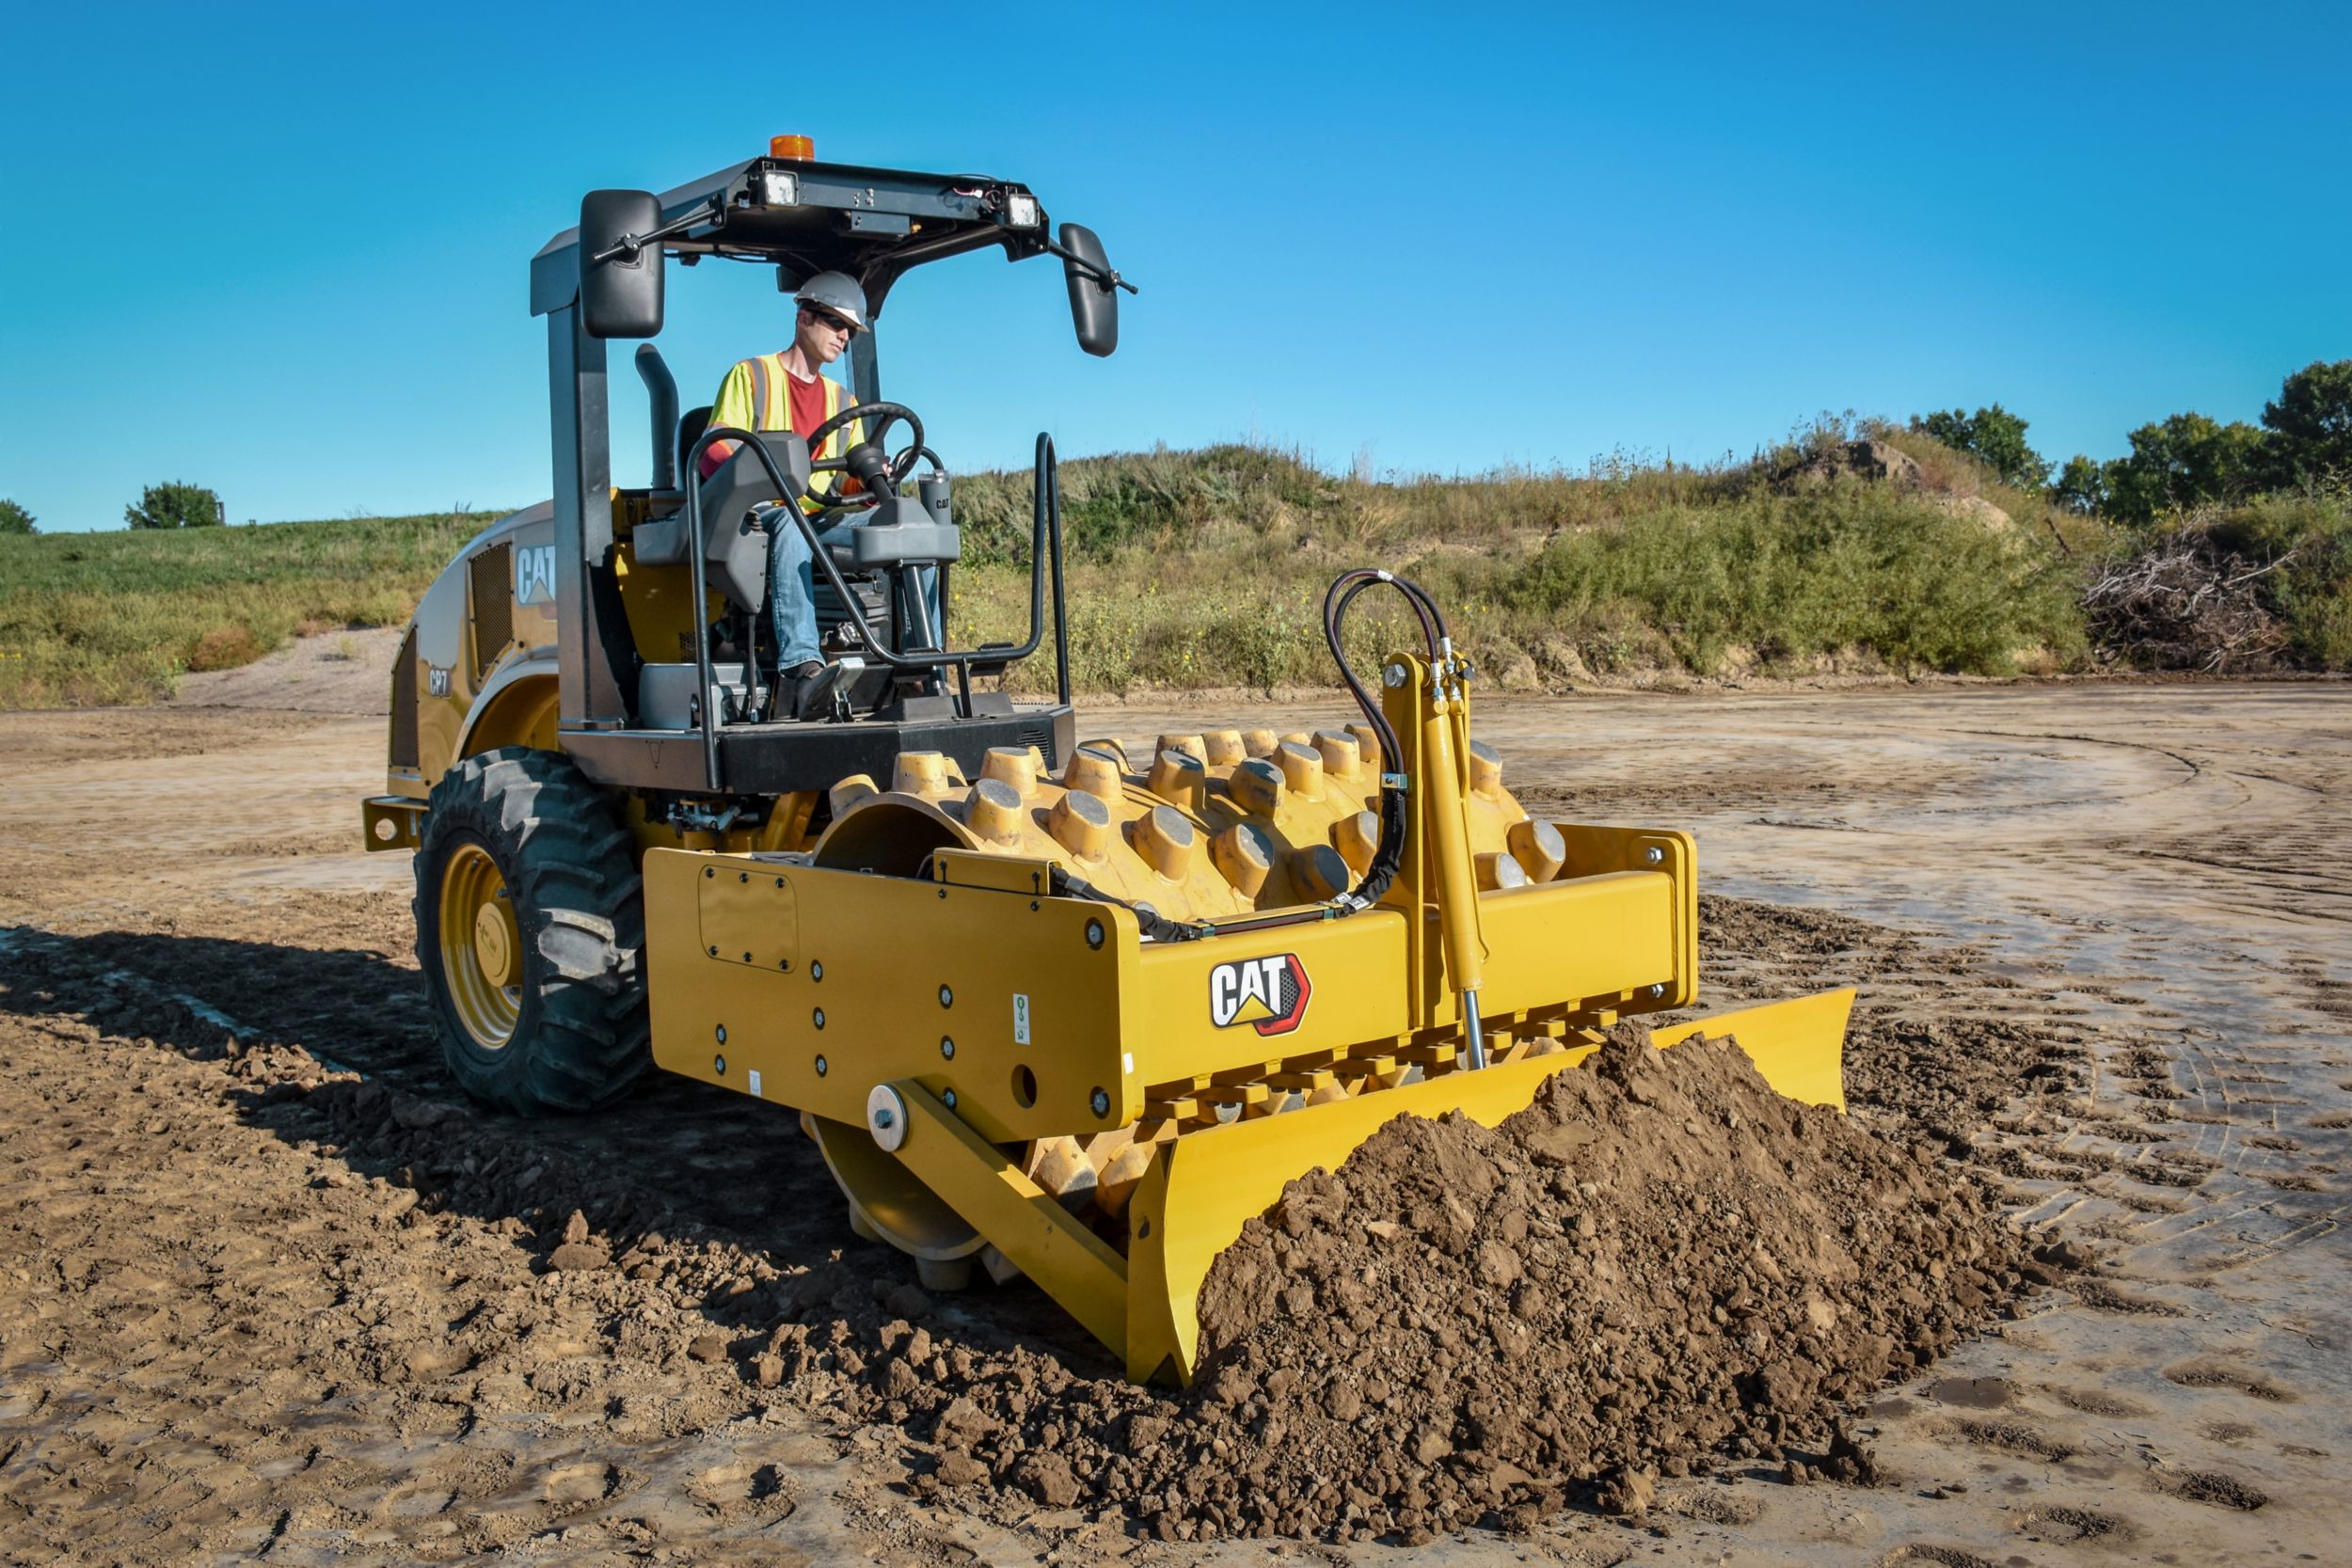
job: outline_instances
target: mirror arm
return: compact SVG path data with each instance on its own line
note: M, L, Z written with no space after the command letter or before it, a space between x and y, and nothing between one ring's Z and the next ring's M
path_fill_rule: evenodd
M1048 252L1083 272L1106 293L1114 288L1122 289L1132 294L1139 293L1138 288L1114 269L1100 267L1075 255L1053 239L1041 235L1035 241Z
M600 263L618 257L632 261L647 245L681 233L701 223L719 216L723 210L721 198L715 196L698 204L680 216L640 234L625 236L614 244L588 259L591 263Z

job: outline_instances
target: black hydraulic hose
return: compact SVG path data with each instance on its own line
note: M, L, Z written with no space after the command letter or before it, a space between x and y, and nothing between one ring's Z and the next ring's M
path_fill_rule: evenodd
M1343 627L1346 610L1360 593L1385 583L1403 594L1420 621L1430 663L1438 663L1447 635L1442 614L1432 596L1418 584L1381 569L1360 568L1343 573L1327 590L1323 611L1327 641L1338 669L1381 746L1381 836L1364 878L1351 891L1316 907L1191 923L1169 920L1148 906L1128 904L1057 866L1049 874L1054 895L1084 898L1125 907L1136 915L1141 936L1154 942L1194 941L1223 934L1241 934L1343 917L1379 904L1401 869L1411 822L1407 778L1393 769L1403 757L1402 746L1379 704L1354 673L1343 653ZM1047 437L1040 436L1041 455L1050 449Z
M1049 890L1054 896L1081 898L1127 908L1136 917L1140 932L1146 940L1166 942L1196 940L1215 934L1215 928L1203 925L1186 924L1168 919L1146 904L1131 904L1100 890L1056 864L1049 873Z
M1443 617L1433 597L1418 584L1383 570L1360 568L1342 574L1331 585L1325 601L1325 627L1327 645L1344 681L1382 747L1380 840L1363 879L1346 896L1346 902L1359 909L1379 903L1402 868L1410 821L1407 778L1397 770L1403 756L1402 747L1382 708L1352 669L1345 655L1343 638L1344 614L1360 594L1383 582L1397 589L1412 607L1422 626L1428 658L1436 663L1446 634Z

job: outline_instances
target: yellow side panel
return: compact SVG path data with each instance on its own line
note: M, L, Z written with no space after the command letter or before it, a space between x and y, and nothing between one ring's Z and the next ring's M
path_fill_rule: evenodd
M1411 1029L1406 989L1405 916L1377 909L1343 919L1143 948L1136 965L1135 1000L1129 1013L1137 1025L1130 1044L1140 1079L1149 1085L1316 1051L1394 1038ZM1262 1006L1248 1006L1220 1027L1216 985L1226 985L1230 998L1237 982L1231 966L1294 957L1309 992L1295 1026L1279 1033L1260 1033L1258 1022L1281 1022Z
M649 662L679 662L692 657L694 630L689 611L691 599L691 582L689 566L641 567L635 564L633 542L624 538L616 546L617 565L630 634L640 656ZM707 591L706 624L724 612L723 595Z
M668 1070L858 1125L874 1085L913 1078L935 1094L956 1093L958 1115L992 1142L1110 1130L1141 1113L1141 1083L1121 1063L1121 972L1137 951L1133 915L1101 903L1025 896L733 855L654 847L643 857L654 1060ZM1108 1098L1102 1113L1092 1103L1097 1088Z
M1563 1003L1582 1003L1663 984L1668 993L1651 1006L1670 1006L1671 998L1690 989L1696 963L1694 930L1677 920L1679 886L1675 879L1658 872L1620 872L1481 895L1480 923L1486 944L1481 1007L1488 1016ZM1442 943L1425 943L1426 959L1436 971L1431 993L1434 1024L1455 1022L1459 1005L1443 974Z

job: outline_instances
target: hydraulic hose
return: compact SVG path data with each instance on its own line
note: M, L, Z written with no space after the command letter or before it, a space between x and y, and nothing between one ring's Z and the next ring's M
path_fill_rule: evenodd
M1354 888L1318 906L1215 921L1181 922L1165 917L1148 906L1127 904L1056 866L1050 878L1054 894L1120 905L1136 914L1142 936L1153 942L1194 941L1220 934L1239 934L1343 917L1379 904L1401 870L1410 824L1409 780L1392 769L1405 753L1380 705L1353 671L1345 657L1343 632L1345 614L1359 594L1385 583L1403 594L1420 623L1428 659L1434 666L1450 641L1441 610L1423 587L1385 570L1360 567L1342 574L1327 590L1323 610L1327 642L1342 677L1378 740L1382 758L1379 841L1366 873Z

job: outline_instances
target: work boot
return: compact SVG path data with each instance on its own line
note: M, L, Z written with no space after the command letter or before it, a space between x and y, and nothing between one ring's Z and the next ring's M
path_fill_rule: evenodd
M830 716L839 668L822 661L806 661L787 673L780 688L790 692L791 717L798 719L820 719Z
M829 667L821 660L808 660L778 671L769 698L768 718L771 722L793 719L800 717L801 692Z

